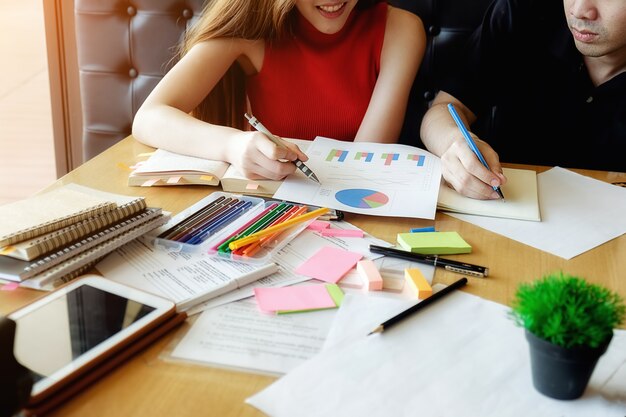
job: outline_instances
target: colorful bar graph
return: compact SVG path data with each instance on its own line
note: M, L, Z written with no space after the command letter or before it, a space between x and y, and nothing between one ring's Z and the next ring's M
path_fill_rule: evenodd
M392 161L397 161L399 158L399 154L397 153L384 153L381 155L381 159L385 159L385 161L384 165L389 166L387 165L391 165Z
M408 153L407 158L408 160L417 161L417 166L423 166L424 164L425 159L425 155L409 154Z
M338 158L337 161L340 162L344 162L345 160L348 155L348 151L347 150L343 150L331 149L326 159L326 161L331 162L334 158Z
M354 160L358 160L365 159L365 162L371 162L374 155L372 152L356 152L354 159Z

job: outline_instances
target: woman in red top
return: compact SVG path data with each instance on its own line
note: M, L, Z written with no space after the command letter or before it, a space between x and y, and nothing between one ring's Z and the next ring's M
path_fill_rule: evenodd
M279 136L312 139L317 135L344 140L396 143L402 126L410 89L425 50L426 38L421 20L413 14L380 1L369 0L210 0L200 19L188 33L181 47L180 59L155 88L137 112L133 125L133 134L138 140L151 146L189 155L229 162L250 178L280 179L292 173L296 167L290 161L308 159L294 144L282 149L261 134L248 128L243 112L251 112L273 133Z

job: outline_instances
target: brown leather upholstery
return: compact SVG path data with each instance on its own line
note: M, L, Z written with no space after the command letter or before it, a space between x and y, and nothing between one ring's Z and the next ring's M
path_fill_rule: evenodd
M201 11L203 0L75 0L76 32L83 117L83 154L85 160L89 159L130 134L134 114L152 89L168 69L175 45L180 41L183 32ZM491 0L396 0L391 3L415 13L421 17L427 30L428 42L426 54L412 90L401 142L422 146L419 137L419 125L423 115L439 87L440 80L448 74L451 60L458 52L462 42L479 22L483 12Z

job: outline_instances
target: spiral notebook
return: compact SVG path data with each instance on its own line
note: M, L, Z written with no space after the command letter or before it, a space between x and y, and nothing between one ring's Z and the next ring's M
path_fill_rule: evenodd
M91 217L87 219L63 228L22 242L15 243L4 248L0 249L0 254L13 258L20 259L26 261L31 261L42 255L48 254L53 251L112 225L144 210L147 206L144 197L139 197L110 211Z
M0 247L32 238L67 226L95 215L110 211L117 207L116 203L100 196L85 193L66 185L59 188L18 201L0 206Z
M159 213L159 216L152 218L144 223L114 237L107 239L99 244L52 267L35 276L20 283L20 286L41 290L50 291L84 273L93 266L106 255L125 244L161 226L167 222L169 218Z
M140 213L125 220L117 223L101 231L95 233L81 240L63 248L52 254L43 256L33 261L24 261L4 256L0 256L0 278L19 282L32 278L57 265L61 264L101 243L150 221L155 218L163 217L160 208L148 208Z

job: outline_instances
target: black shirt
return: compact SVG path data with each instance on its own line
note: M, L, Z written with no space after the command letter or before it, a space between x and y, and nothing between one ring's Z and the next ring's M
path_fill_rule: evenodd
M442 89L461 100L479 117L472 130L489 143L500 156L501 161L509 162L626 172L626 71L595 88L591 82L581 54L576 48L565 18L562 0L495 0L488 9L481 25L470 39L466 54L459 63L460 72L458 78L449 81Z

